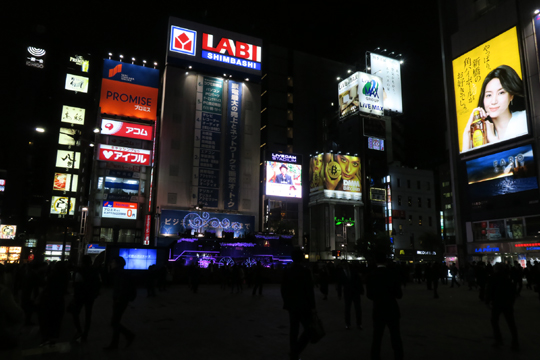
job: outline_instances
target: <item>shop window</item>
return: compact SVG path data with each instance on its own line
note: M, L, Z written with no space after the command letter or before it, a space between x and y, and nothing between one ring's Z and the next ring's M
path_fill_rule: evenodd
M510 219L507 219L506 224L508 225L506 226L507 234L508 238L513 239L521 239L524 237L524 233L523 218L514 218Z
M401 225L399 225L399 234L402 235L403 235L403 226Z
M128 243L135 242L136 230L134 229L120 229L119 234L118 242Z
M100 231L100 242L113 242L113 228L101 228Z

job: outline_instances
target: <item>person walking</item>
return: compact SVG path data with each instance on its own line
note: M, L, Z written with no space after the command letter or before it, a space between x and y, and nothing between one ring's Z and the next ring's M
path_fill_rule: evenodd
M351 308L354 303L356 319L356 325L358 329L362 330L362 319L361 300L361 296L364 292L364 290L360 274L358 270L355 266L350 266L346 260L343 264L343 273L342 278L343 294L345 302L345 322L347 331L351 326Z
M460 283L456 280L456 278L458 274L458 269L455 263L452 263L451 267L450 268L450 272L452 277L451 282L451 286L449 287L453 288L455 283L458 287L460 287Z
M73 339L75 341L80 339L82 342L86 342L88 335L91 323L92 312L94 301L98 296L101 283L97 270L92 267L92 261L90 255L84 255L81 262L81 267L75 272L73 282L73 298L71 303L68 307L72 315L74 324L77 331ZM85 317L84 330L82 329L79 314L84 306L85 312Z
M394 358L397 360L403 359L404 354L402 341L400 331L400 311L397 299L402 299L402 291L399 278L393 269L387 268L386 254L382 253L376 255L376 268L372 269L368 276L366 287L366 294L369 299L373 301L373 339L371 349L371 359L376 360L380 359L380 352L383 334L385 327L389 328L391 338L391 342L394 353Z
M8 360L13 359L22 359L19 346L19 336L22 329L25 317L24 311L17 303L11 291L7 285L6 287L4 276L5 269L4 265L0 264L0 358Z
M486 294L486 304L491 307L491 323L495 340L493 347L500 347L503 343L502 336L499 325L499 318L502 313L510 329L512 339L511 348L514 352L519 350L518 334L514 316L514 305L515 297L514 286L503 264L499 263L494 266L494 274L490 278L488 282Z
M256 294L258 288L259 295L262 296L263 285L264 277L264 267L260 261L257 261L257 263L254 269L253 279L254 283L252 294L254 297Z
M289 312L290 330L290 335L289 339L290 345L290 360L298 360L301 353L305 348L309 341L309 329L312 323L314 314L316 314L314 289L313 279L310 270L304 267L301 262L304 258L303 251L299 248L292 249L291 256L293 262L292 266L284 271L281 287L281 293L284 304L283 308ZM303 331L299 338L300 324L302 324Z
M116 350L119 345L120 333L126 338L127 342L126 347L130 346L134 340L135 334L120 323L129 302L134 300L136 296L136 288L132 278L124 269L126 263L124 257L118 256L113 259L111 265L111 269L113 277L113 305L111 321L111 325L113 329L113 334L110 344L104 348L105 351Z

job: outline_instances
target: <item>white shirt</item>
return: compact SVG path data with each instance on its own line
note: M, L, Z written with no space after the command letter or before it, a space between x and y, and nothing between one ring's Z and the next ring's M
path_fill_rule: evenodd
M501 141L517 137L523 135L528 134L528 130L526 112L524 111L517 111L512 113L512 116L508 124L506 132L504 137L500 138Z

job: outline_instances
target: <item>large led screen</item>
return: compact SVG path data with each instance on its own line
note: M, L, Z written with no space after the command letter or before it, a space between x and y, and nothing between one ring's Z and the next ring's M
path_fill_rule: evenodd
M310 184L310 193L312 194L324 191L325 197L355 200L361 200L361 162L359 157L339 154L326 153L316 155L311 157L309 174Z
M266 196L272 196L293 197L302 198L301 171L301 165L276 161L266 161Z
M138 204L136 203L125 202L115 201L103 201L103 205L102 218L113 218L133 220L137 220L137 214Z
M521 64L516 27L511 29L457 58L453 62L453 71L459 143L461 153L473 150L528 134L528 125L524 101L525 92L522 77ZM479 112L475 118L475 111Z
M146 249L124 248L119 248L119 256L123 257L126 262L125 269L130 270L146 270L152 265L156 265L157 255L157 249Z
M500 152L469 161L466 163L470 197L471 201L483 200L488 198L538 189L538 185L535 162L531 145L524 146Z

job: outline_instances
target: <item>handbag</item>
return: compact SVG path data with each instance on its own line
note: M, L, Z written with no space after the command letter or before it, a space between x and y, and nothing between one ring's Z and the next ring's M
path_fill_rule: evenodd
M309 330L309 339L311 343L316 343L320 341L325 335L325 331L322 322L316 313L314 313L312 319Z

